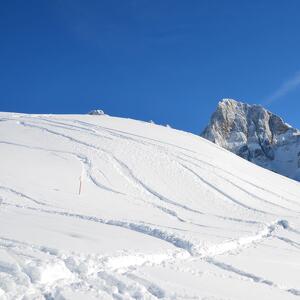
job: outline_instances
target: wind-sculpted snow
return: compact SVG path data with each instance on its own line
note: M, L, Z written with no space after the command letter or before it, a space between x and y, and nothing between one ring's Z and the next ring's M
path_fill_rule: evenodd
M110 117L106 115L33 115L0 113L0 134L0 299L215 299L297 299L300 295L300 194L299 183L256 166L205 140L191 134L145 122Z

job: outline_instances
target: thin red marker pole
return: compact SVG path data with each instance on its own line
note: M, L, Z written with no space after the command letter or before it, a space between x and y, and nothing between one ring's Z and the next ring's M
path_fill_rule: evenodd
M82 190L82 173L81 176L79 178L79 196L81 194Z

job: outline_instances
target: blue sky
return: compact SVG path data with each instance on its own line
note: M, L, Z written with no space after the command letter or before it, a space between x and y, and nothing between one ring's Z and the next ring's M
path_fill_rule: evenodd
M300 129L300 33L300 1L258 0L118 0L31 0L23 1L10 0L0 2L0 110L33 113L85 113L92 109L99 108L111 115L146 120L152 119L159 124L169 124L173 127L197 133L201 131L221 98L232 98L250 103L264 104L271 110L285 118L288 123Z

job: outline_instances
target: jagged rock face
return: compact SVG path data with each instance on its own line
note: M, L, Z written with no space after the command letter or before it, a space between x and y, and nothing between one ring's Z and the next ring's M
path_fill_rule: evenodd
M203 132L201 136L242 157L254 163L278 173L300 181L300 132L284 122L281 118L265 109L260 105L250 105L230 99L225 99L219 102L217 109L212 116L210 123Z

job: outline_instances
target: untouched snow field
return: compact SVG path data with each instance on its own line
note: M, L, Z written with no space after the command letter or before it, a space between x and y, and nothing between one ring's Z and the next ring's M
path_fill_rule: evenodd
M197 136L165 127L143 122L106 116L70 115L33 115L0 113L0 299L182 299L204 299L208 300L227 299L300 299L300 184L252 164Z

